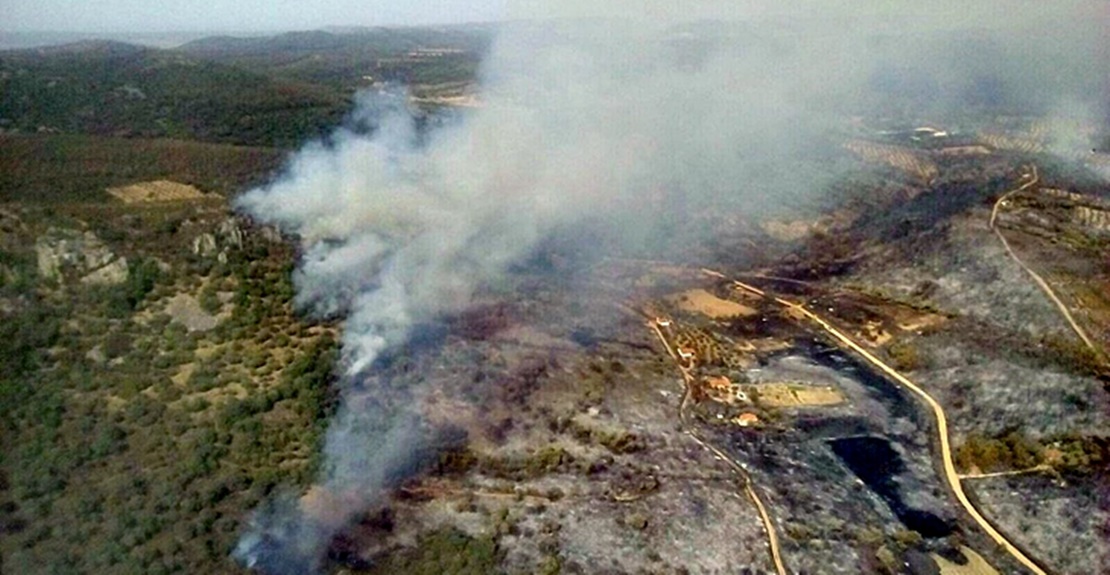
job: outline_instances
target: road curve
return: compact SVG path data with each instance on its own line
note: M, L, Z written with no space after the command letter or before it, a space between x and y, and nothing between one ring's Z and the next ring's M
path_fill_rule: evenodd
M1020 563L1037 575L1048 575L1048 573L1016 547L985 518L968 498L963 489L959 475L956 471L948 434L947 418L943 409L927 392L858 344L817 315L810 311L804 306L767 293L755 287L735 280L730 280L738 287L753 294L772 300L791 311L811 321L821 328L841 344L861 356L888 376L921 398L932 410L936 421L945 478L960 504L987 535ZM720 278L725 278L721 273L710 270L702 270L707 274Z

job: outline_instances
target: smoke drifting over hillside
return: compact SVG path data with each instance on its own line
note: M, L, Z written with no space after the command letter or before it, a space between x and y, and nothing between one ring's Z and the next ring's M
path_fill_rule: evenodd
M239 207L261 221L277 224L300 238L305 254L296 273L297 304L313 313L344 316L342 403L327 435L326 462L319 483L332 504L289 503L261 512L236 553L243 562L270 572L298 572L317 565L330 537L365 503L374 500L386 479L405 463L421 433L410 417L390 418L376 406L366 375L383 352L404 344L414 324L465 308L476 289L498 278L554 231L588 219L607 221L637 238L652 226L649 208L660 196L681 195L685 205L717 205L751 214L798 204L817 195L836 174L832 165L814 162L814 149L845 117L891 101L913 104L923 88L937 92L924 108L967 102L951 88L977 86L958 62L936 63L933 42L907 43L850 31L853 26L817 24L690 24L660 3L661 20L648 27L612 19L506 24L486 64L482 92L483 106L458 124L420 135L402 93L377 93L360 95L353 121L376 127L368 133L341 129L329 142L310 145L294 156L283 179L241 197ZM1029 82L1020 72L990 85L1000 99L1016 96L1008 82ZM1069 76L1066 91L1082 91L1083 80ZM1050 104L1059 91L1042 87L1038 93ZM1000 70L1023 66L1018 60L995 63ZM918 84L929 71L935 81Z

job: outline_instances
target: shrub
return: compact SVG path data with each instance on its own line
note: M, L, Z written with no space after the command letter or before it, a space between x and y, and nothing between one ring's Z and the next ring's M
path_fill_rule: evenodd
M1043 462L1043 447L1036 441L1015 430L1001 437L992 438L977 434L969 434L962 445L956 451L956 465L966 471L974 467L983 472L1005 471L1031 468Z
M199 303L202 309L208 313L215 315L221 310L222 304L218 296L217 286L217 282L210 282L206 288L200 292Z
M219 373L207 366L202 366L194 371L188 381L189 388L193 391L205 392L220 386Z
M914 371L923 368L923 361L917 348L912 344L908 342L898 342L891 345L887 350L891 360L892 366L899 371Z
M423 535L414 549L392 555L372 573L407 573L415 575L483 575L500 573L497 567L500 562L501 552L492 537L473 538L456 529L446 528Z
M130 351L132 344L132 337L128 334L121 332L112 332L105 338L103 350L106 356L111 359L126 355Z
M132 263L129 270L128 279L124 286L125 299L130 309L135 310L153 289L160 275L160 270L157 262L152 259L146 259L136 263Z
M195 397L186 401L184 405L185 412L194 413L202 411L206 409L210 406L210 402L204 397Z
M100 458L110 455L122 452L126 447L126 439L127 433L116 425L108 424L99 428L93 441L90 447L90 451L93 457Z

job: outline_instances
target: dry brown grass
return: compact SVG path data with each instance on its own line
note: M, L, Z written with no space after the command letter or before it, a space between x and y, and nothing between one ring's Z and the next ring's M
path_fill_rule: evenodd
M984 133L980 135L980 140L988 145L997 149L1015 151L1026 153L1042 153L1045 149L1044 145L1035 139L991 133Z
M987 147L980 145L970 145L966 146L957 146L947 147L940 150L939 154L943 156L957 156L980 155L988 155L992 152Z
M889 342L892 338L891 334L885 330L882 322L875 321L864 324L858 334L864 342L873 347L883 346Z
M164 180L142 182L126 186L109 188L107 193L126 203L181 201L198 200L214 196L203 193L195 187L190 185Z
M765 383L752 386L750 389L754 390L760 404L769 407L795 407L836 405L844 401L843 396L834 388L826 386L815 386L787 383Z
M189 363L183 364L175 374L171 376L171 380L177 387L184 387L192 376L195 371L197 366L196 362L191 362Z
M736 317L744 317L753 315L757 312L751 308L738 303L720 298L703 289L694 289L668 298L674 305L683 311L701 314L713 319L718 319Z
M930 554L941 571L941 575L999 575L998 571L984 560L981 556L974 551L961 545L961 551L968 560L967 565L961 565L947 560L936 554Z
M813 224L802 220L788 221L771 220L761 223L761 227L766 234L779 241L786 242L793 242L807 237L813 230Z
M933 180L939 173L938 167L930 160L909 149L897 146L879 144L857 140L844 144L845 148L861 157L865 162L882 163L921 179L926 182Z
M938 314L926 313L921 315L906 317L897 326L900 330L908 332L917 332L937 326L945 322L948 319Z

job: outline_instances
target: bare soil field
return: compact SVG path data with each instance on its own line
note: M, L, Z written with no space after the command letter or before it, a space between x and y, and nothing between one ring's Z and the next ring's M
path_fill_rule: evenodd
M156 180L158 181L143 182L125 186L108 188L107 193L126 203L179 201L196 200L213 196L200 192L195 186L165 180Z
M941 575L998 575L998 571L988 563L978 554L974 551L966 547L961 547L960 551L967 560L967 564L962 564L951 561L935 553L931 555L941 571Z
M694 289L669 298L679 309L688 312L701 314L712 319L733 318L754 315L756 310L733 301L723 299L714 295L703 289Z
M816 386L787 383L762 383L749 387L757 398L759 404L774 407L788 407L821 406L835 405L844 402L844 397L836 389L828 386Z

